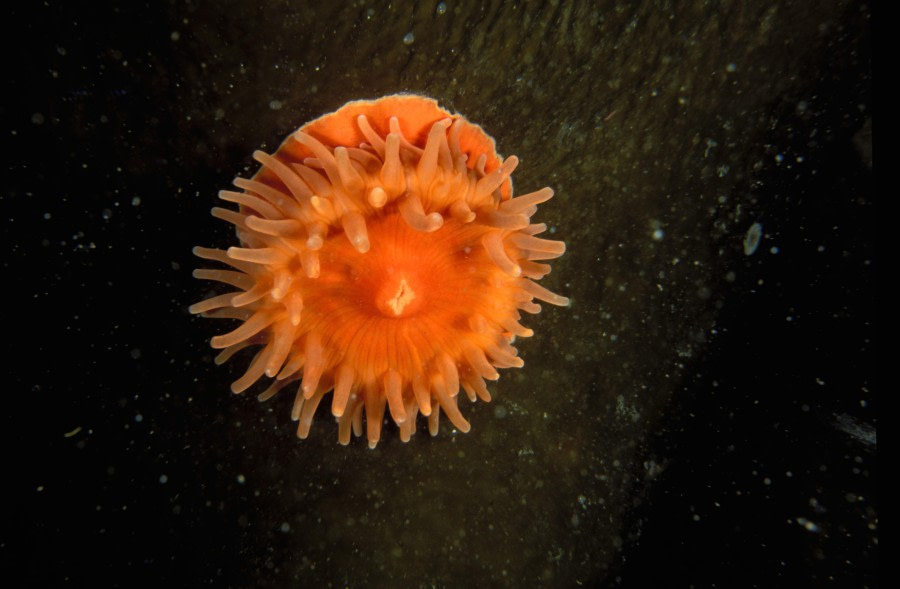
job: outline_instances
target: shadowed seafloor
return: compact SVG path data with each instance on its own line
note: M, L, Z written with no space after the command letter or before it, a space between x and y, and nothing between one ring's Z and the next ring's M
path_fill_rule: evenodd
M877 524L874 491L874 415L868 320L871 244L864 232L871 197L852 180L838 196L804 192L828 174L838 152L871 169L869 9L863 2L458 2L360 3L177 3L140 9L114 3L87 13L63 2L12 9L12 28L20 33L3 113L9 147L7 275L21 312L36 325L6 342L10 407L4 420L15 498L4 513L0 549L4 574L15 586L148 585L259 587L567 587L624 584L663 579L628 563L666 563L673 586L812 585L825 578L856 586L874 583ZM572 299L571 308L549 308L526 322L537 334L518 343L526 366L491 385L494 402L462 406L474 429L464 436L445 424L436 439L420 431L404 445L389 424L374 452L356 438L348 448L336 444L336 425L320 410L308 441L295 439L288 394L264 404L227 392L247 358L215 368L207 339L225 328L189 317L186 306L204 297L208 287L191 279L193 245L231 246L233 234L207 214L218 190L255 171L253 149L273 151L290 131L347 101L404 91L424 93L482 126L497 142L499 153L522 159L513 179L520 194L549 184L558 195L537 214L569 248L542 284ZM727 492L682 494L681 519L652 536L668 475L704 445L730 449L758 486L737 475ZM728 510L727 523L709 528L709 544L757 559L715 575L724 555L695 555L684 539L702 518L717 520L717 503L781 490L797 498L764 529ZM745 428L722 423L791 423L803 412L817 416L809 431L850 438L845 446L780 430L736 445L715 439ZM760 300L779 301L772 356L727 332L747 329ZM797 339L778 330L814 317L836 322ZM807 298L791 299L781 277L809 271ZM777 466L765 460L793 442L811 459ZM759 548L787 534L803 547L786 554ZM761 243L752 255L745 239L755 222L761 225ZM693 565L678 569L665 551L683 553ZM814 334L848 333L838 348ZM817 405L811 387L836 403ZM705 402L714 415L692 419ZM845 546L824 538L853 537ZM820 507L823 497L843 499Z

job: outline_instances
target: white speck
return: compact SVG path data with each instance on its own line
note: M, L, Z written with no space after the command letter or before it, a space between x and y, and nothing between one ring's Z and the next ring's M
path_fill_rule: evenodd
M415 37L413 33L409 32L404 36L402 41L406 45L410 45L415 41Z
M661 229L657 229L653 231L652 236L655 241L661 241L664 237L664 231Z
M439 17L440 16L446 13L447 8L446 3L442 2L439 2L436 8L436 13Z
M142 414L136 414L134 418L134 420L136 423L140 423L143 421L143 417Z
M132 198L131 202L132 206L139 206L141 203L141 198L138 196L136 196Z
M743 243L745 255L749 256L754 254L757 249L762 237L762 228L761 224L757 222L752 224L746 234Z
M283 522L280 527L280 531L284 533L286 533L290 531L290 526L288 522Z
M727 64L726 69L727 72L731 73L735 72L737 68L736 64L732 62L732 63Z
M802 526L808 531L813 532L819 532L820 530L819 526L813 522L803 517L796 518L796 522Z
M161 484L165 484L168 482L168 478L167 475L163 474L159 476L159 483Z
M282 108L283 104L280 100L271 100L269 103L269 108L272 110L279 110Z
M242 485L246 483L246 479L244 475L243 474L239 474L236 478L237 482Z

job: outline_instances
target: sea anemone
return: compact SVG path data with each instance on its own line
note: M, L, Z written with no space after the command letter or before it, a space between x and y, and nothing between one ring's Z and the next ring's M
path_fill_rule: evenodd
M554 196L550 187L514 198L510 177L519 159L498 157L493 140L478 126L440 108L433 99L413 95L392 95L373 101L355 101L294 131L273 155L258 151L252 155L262 166L252 179L235 178L236 191L221 190L220 199L237 205L237 210L213 208L212 215L235 225L240 245L223 250L197 247L193 252L202 259L223 263L231 269L197 269L194 276L231 285L236 289L192 305L191 313L242 321L234 331L211 338L220 364L245 347L259 346L246 372L230 387L239 394L265 376L274 380L258 398L266 400L291 383L300 381L292 411L299 438L307 437L318 405L329 391L341 445L362 434L364 413L369 447L379 442L386 406L404 442L415 432L417 413L427 416L431 435L437 435L441 410L462 433L471 428L456 404L460 387L471 400L491 401L485 381L499 379L498 369L524 366L513 341L534 333L520 323L522 311L536 314L541 308L533 299L564 306L569 301L534 282L550 273L550 265L539 262L563 255L565 243L537 237L548 228L531 220L539 205Z

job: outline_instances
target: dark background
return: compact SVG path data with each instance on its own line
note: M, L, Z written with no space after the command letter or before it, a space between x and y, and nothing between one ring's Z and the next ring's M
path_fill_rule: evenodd
M681 402L652 447L667 465L657 484L637 501L619 575L623 586L735 587L758 586L814 586L875 587L878 556L878 498L876 486L876 400L872 384L875 367L871 353L876 317L873 270L875 224L871 163L857 146L872 129L856 130L861 123L849 115L830 122L835 131L815 152L827 174L799 179L790 168L766 174L759 179L760 190L780 196L784 205L768 212L766 236L776 236L778 253L769 255L766 239L755 255L768 256L764 268L749 274L737 289L750 295L727 306L717 321L721 333L679 397ZM809 126L794 117L791 136L776 139L789 152L808 152ZM819 93L838 103L851 104L862 97L837 80L822 80Z
M0 519L0 584L12 587L77 586L257 586L260 573L277 567L276 551L233 529L251 530L261 508L233 474L269 467L264 458L240 446L241 421L203 398L220 394L221 382L202 383L210 355L185 307L200 297L201 287L186 279L194 244L228 240L228 228L207 218L212 186L225 187L250 154L219 137L229 129L211 129L202 139L185 135L176 115L182 81L162 75L181 55L171 42L174 8L106 4L83 9L62 3L4 9L11 32L5 41L6 89L1 113L7 154L4 227L5 397L2 420L6 498ZM764 239L730 285L703 356L691 363L664 419L641 449L647 484L637 486L626 511L620 551L607 572L589 580L588 586L750 587L877 586L878 508L876 489L876 389L873 380L875 214L871 149L872 115L869 26L866 18L854 58L810 76L805 89L817 101L807 113L791 100L777 106L763 150L784 162L757 170L748 189L760 205ZM220 454L210 457L202 448L210 437L221 440ZM169 479L196 481L166 493ZM279 441L291 438L290 427L269 433ZM121 68L121 54L136 56Z

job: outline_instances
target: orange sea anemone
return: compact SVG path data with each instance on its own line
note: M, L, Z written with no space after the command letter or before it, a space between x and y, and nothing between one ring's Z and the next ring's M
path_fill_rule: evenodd
M440 108L433 99L411 95L394 95L371 101L355 101L300 128L288 137L273 156L257 150L253 158L263 166L252 179L234 179L241 192L221 190L219 197L238 206L238 211L214 207L211 214L236 226L240 246L223 250L195 247L195 255L233 268L195 270L195 277L225 283L238 289L192 305L190 312L243 322L235 330L210 340L220 364L244 347L261 345L245 374L231 385L235 393L243 392L265 375L275 380L258 398L266 401L291 382L301 380L291 412L301 439L308 435L315 412L323 397L332 390L331 413L337 418L339 443L348 444L351 430L360 437L364 412L369 446L378 444L386 405L405 442L414 432L418 412L428 417L430 433L437 434L441 409L461 432L471 429L456 404L460 386L471 399L491 400L484 381L499 379L498 369L524 366L511 343L534 332L520 324L520 311L535 313L541 309L534 299L565 306L569 301L534 282L548 274L551 266L537 262L562 256L566 244L537 237L547 226L530 220L538 205L554 196L549 187L512 199L511 174L519 161L514 155L504 160L496 154L494 142L480 127Z

